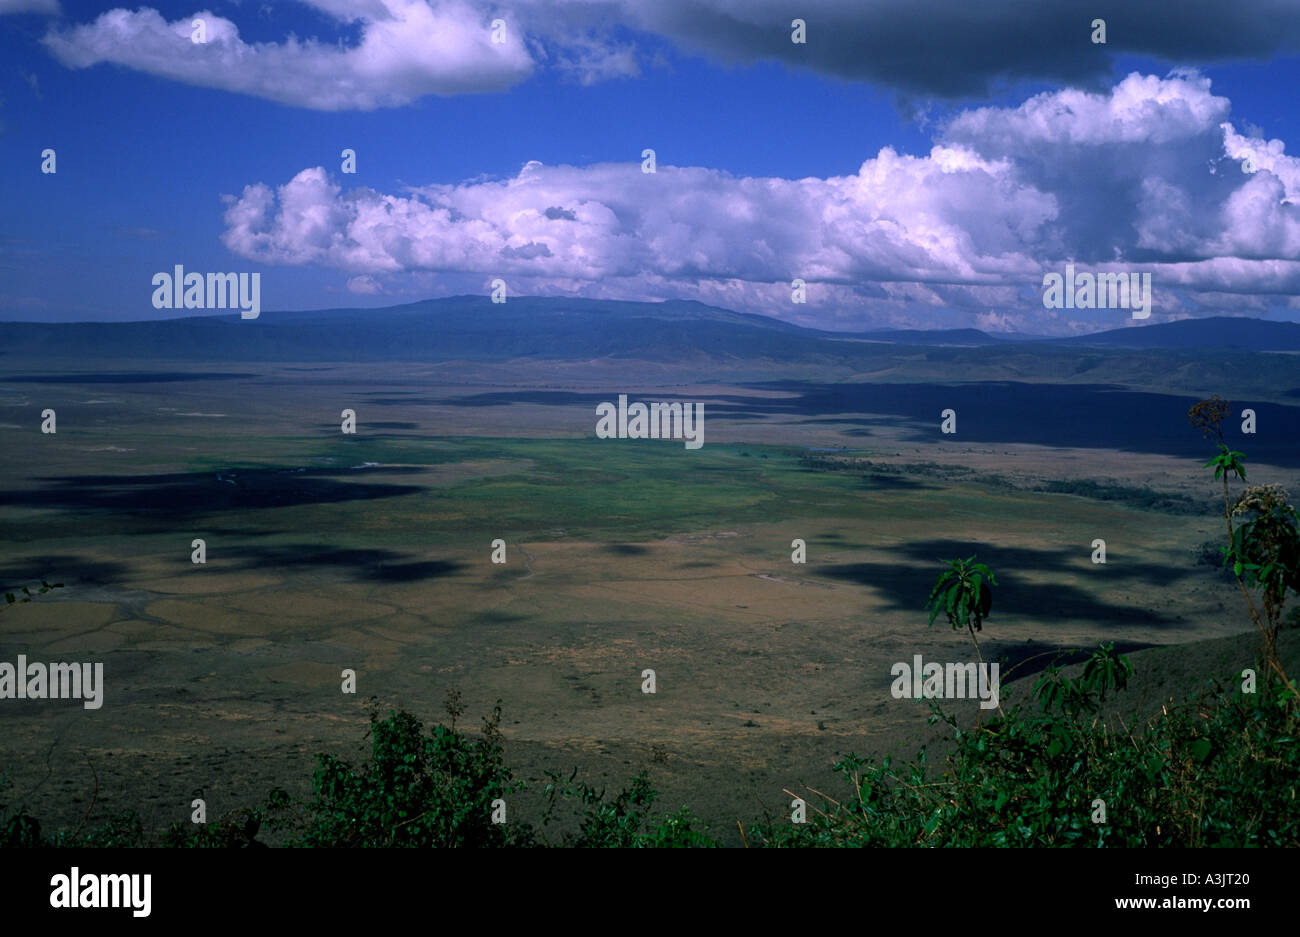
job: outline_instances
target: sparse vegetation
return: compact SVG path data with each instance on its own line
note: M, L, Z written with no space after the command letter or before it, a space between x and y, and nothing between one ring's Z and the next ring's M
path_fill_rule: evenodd
M1104 691L1126 667L1104 649L1093 660L1106 659L1077 681L1052 673L1040 681L1042 713L1020 706L969 732L932 702L931 722L946 721L957 732L953 749L940 767L928 765L924 749L906 766L848 756L835 766L849 784L844 799L809 797L809 823L770 822L753 829L752 836L768 846L1167 846L1300 846L1300 748L1295 743L1298 726L1294 696L1284 689L1248 694L1220 685L1197 702L1166 708L1139 726L1098 714Z
M696 828L699 821L686 806L652 824L648 811L658 795L651 785L647 773L643 772L632 779L629 786L610 799L603 790L598 791L584 782L576 781L576 772L565 779L551 773L547 787L548 803L544 823L549 821L557 804L570 799L582 808L580 826L577 834L565 834L560 845L589 848L668 848L717 846L719 844Z
M1158 491L1147 486L1124 485L1084 478L1052 479L1044 481L1016 482L998 473L982 473L968 466L930 462L889 463L849 456L824 456L804 452L798 459L800 467L809 471L865 471L864 477L870 481L882 481L888 478L920 477L951 481L967 481L1002 489L1015 488L1050 494L1066 494L1143 510L1155 511L1167 514L1189 516L1204 513L1205 504L1182 493Z
M498 823L508 797L524 788L505 764L500 731L501 703L484 719L482 731L475 737L455 727L465 709L455 688L444 702L449 724L433 725L425 735L419 719L407 711L391 711L384 719L371 709L371 759L358 767L330 755L320 754L312 780L313 797L299 803L278 787L258 806L238 809L212 823L173 822L157 843L146 837L137 813L128 810L97 828L44 834L39 821L21 808L11 810L0 802L0 847L86 847L257 848L269 845L258 836L274 834L287 846L326 848L532 847L554 845L577 847L687 847L719 845L699 829L699 821L687 807L656 818L650 809L658 796L644 771L614 796L576 779L576 769L566 779L552 773L541 825L564 826L563 807L571 802L578 810L554 843L541 838L531 824L509 817Z
M1157 491L1146 486L1140 487L1101 483L1086 479L1048 480L1034 487L1035 491L1058 494L1069 494L1101 501L1113 502L1140 509L1179 515L1194 515L1204 512L1204 505L1185 495Z
M1288 590L1300 593L1300 516L1289 502L1287 494L1279 485L1248 486L1233 502L1228 481L1234 476L1241 482L1246 482L1245 455L1228 447L1222 432L1222 422L1230 412L1228 403L1215 395L1194 405L1188 411L1189 422L1207 438L1217 439L1219 454L1205 465L1223 485L1223 515L1227 530L1227 543L1222 547L1223 565L1231 569L1245 601L1251 619L1261 633L1264 668L1270 677L1276 675L1296 694L1277 656L1277 640ZM1262 616L1251 595L1251 588L1259 591L1263 612Z

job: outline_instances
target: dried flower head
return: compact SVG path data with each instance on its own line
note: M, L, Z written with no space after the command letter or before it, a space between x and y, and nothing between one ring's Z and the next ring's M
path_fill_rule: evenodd
M1217 394L1206 400L1200 401L1189 408L1188 415L1189 422L1196 428L1200 429L1207 439L1212 432L1221 437L1220 423L1229 415L1229 403L1219 398Z

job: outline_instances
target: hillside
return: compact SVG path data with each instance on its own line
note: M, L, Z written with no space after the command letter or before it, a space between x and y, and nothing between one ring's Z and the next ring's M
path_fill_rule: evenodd
M638 303L522 296L497 305L485 297L460 296L380 309L339 309L304 312L265 312L256 320L242 320L236 315L191 317L159 321L112 323L5 323L3 358L34 358L289 361L447 360L498 361L525 358L577 360L606 357L675 361L737 358L783 360L868 357L880 352L868 344L843 341L830 335L767 317L729 311L693 302Z
M1249 317L1210 317L1138 326L1131 326L1065 339L1044 340L1060 344L1123 348L1206 349L1223 348L1253 351L1300 351L1300 324L1268 321Z

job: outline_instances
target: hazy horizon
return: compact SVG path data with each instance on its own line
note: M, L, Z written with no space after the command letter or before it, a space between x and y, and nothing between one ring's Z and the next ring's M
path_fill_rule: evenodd
M1048 340L1100 334L1121 329L1146 327L1200 319L1237 319L1261 321L1260 317L1222 312L1213 316L1184 316L1176 318L1141 320L1124 319L1112 324L1099 324L1095 329L1070 335L1055 335L971 326L922 325L914 327L898 326L859 329L805 326L848 336L874 332L942 332L974 330L992 337L1010 336L1026 340L1039 339ZM194 319L239 318L238 310L201 311L178 315L143 317L136 319L63 319L56 320L29 318L0 319L0 324L17 323L59 325L86 325L156 323ZM448 295L430 296L378 306L324 306L290 309L286 308L261 310L261 315L271 318L284 313L300 316L328 312L378 312L440 301L483 297L472 292ZM539 295L515 295L514 300L531 300L540 299L597 303L605 302L646 304L694 302L709 308L740 314L753 315L779 322L787 321L768 313L674 297L648 300L595 299L562 295ZM1300 324L1300 321L1283 319L1274 321L1285 324Z

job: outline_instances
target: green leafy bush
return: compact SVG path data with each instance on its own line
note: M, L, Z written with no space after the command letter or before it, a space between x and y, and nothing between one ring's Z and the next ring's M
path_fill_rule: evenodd
M493 802L522 789L504 763L499 726L502 709L499 700L478 737L472 738L452 726L434 725L425 736L420 721L407 711L393 712L381 721L372 713L372 749L370 762L358 767L331 755L321 755L312 780L314 797L306 806L307 822L294 844L306 846L393 847L493 847L527 842L529 830L492 822ZM457 713L458 696L450 696L448 710Z
M1246 482L1245 456L1227 445L1221 424L1230 411L1229 404L1215 395L1194 405L1188 411L1189 422L1207 438L1217 438L1218 455L1205 464L1205 468L1214 468L1214 479L1223 483L1223 512L1227 533L1226 544L1222 547L1223 565L1231 569L1244 599L1251 619L1261 633L1265 672L1270 680L1274 675L1296 693L1277 656L1277 641L1288 591L1300 593L1300 514L1289 502L1287 493L1277 484L1249 486L1232 502L1229 483L1231 477ZM1262 614L1251 595L1251 589L1260 591Z
M1172 847L1300 846L1300 729L1293 695L1276 685L1251 695L1219 689L1202 701L1170 708L1138 727L1095 717L1101 688L1126 673L1118 658L1113 668L1101 665L1063 692L1048 695L1043 713L1019 707L973 731L963 731L932 702L932 723L943 719L957 731L954 747L939 772L927 764L924 748L911 763L896 768L889 756L878 762L848 755L834 767L848 780L848 795L840 802L823 796L821 810L811 810L807 824L770 823L754 828L755 839L768 846L1109 846Z
M613 800L607 800L604 790L598 791L583 782L575 782L576 771L566 780L553 773L547 786L548 802L545 821L550 822L558 798L576 801L581 809L581 822L578 832L564 835L562 845L576 847L613 848L669 848L718 846L716 842L694 827L699 821L686 806L652 824L648 816L651 804L657 797L645 772L640 772Z

